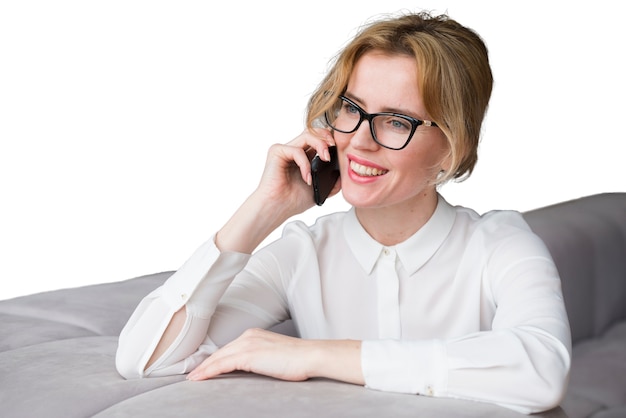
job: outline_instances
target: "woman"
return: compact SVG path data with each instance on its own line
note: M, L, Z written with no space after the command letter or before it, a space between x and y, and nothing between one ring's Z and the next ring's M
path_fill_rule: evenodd
M292 381L321 376L380 390L487 401L528 413L556 407L564 394L570 363L570 334L558 274L547 249L517 212L499 211L480 216L470 209L450 206L437 192L438 184L469 175L475 165L481 124L491 95L492 79L486 47L473 31L442 15L411 14L376 22L363 29L342 52L308 104L308 129L288 144L271 146L260 184L226 224L159 288L144 298L121 333L116 367L125 378L187 373L190 380L203 380L238 369ZM281 238L251 255L258 245L285 220L313 206L309 157L316 153L328 161L330 145L336 145L340 177L332 193L340 191L353 209L320 218L312 227L296 221L287 225ZM266 330L291 317L301 339L273 333Z

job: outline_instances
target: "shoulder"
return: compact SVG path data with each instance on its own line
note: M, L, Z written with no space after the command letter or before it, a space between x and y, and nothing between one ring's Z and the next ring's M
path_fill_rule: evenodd
M533 234L529 226L520 212L512 210L492 210L481 215L472 209L461 206L453 206L456 213L456 226L470 231L471 235L479 234L479 235L493 239L506 238L513 234Z
M457 221L463 224L464 226L469 227L478 231L489 232L497 231L502 228L512 228L518 230L531 230L520 212L512 210L493 210L480 215L475 210L461 206L453 206L456 213Z
M323 239L327 236L332 235L342 230L343 226L344 220L349 212L336 212L326 215L324 215L316 219L313 224L308 224L300 220L292 221L286 224L283 230L282 239L294 240L295 239L305 239L315 241Z
M487 212L481 215L473 210L456 205L456 229L465 230L469 245L480 245L486 252L490 253L506 251L508 253L512 252L524 256L536 256L549 257L546 247L540 237L534 233L520 212L512 210L495 210Z
M500 294L503 289L522 289L518 286L534 286L538 289L545 285L551 286L558 282L558 274L551 255L541 238L532 231L520 212L508 210L498 210L479 215L475 212L464 208L457 208L457 222L464 227L466 239L464 243L464 258L470 264L478 267L484 280L492 290L494 295Z
M330 251L337 246L340 241L339 237L343 235L343 220L346 214L341 212L323 216L317 219L311 226L301 220L294 220L285 224L280 237L257 251L251 258L248 268L265 272L272 271L276 277L282 277L286 280L295 277L308 277L310 271L316 271L320 251ZM284 286L288 286L285 281Z
M309 255L313 253L330 241L333 243L337 243L339 237L343 235L343 225L347 212L338 212L318 217L311 225L301 220L293 220L286 223L283 227L281 236L259 249L254 255L261 255L265 258L269 257L282 260L288 259L301 258L303 254Z

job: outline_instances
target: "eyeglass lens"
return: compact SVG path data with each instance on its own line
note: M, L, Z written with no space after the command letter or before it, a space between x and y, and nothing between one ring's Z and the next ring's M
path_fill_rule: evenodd
M375 114L370 117L371 128L375 140L380 144L387 147L397 149L402 148L408 141L413 131L413 126L410 120L399 115L385 114ZM344 133L350 133L356 130L363 119L368 119L364 111L357 106L341 97L340 97L327 115L328 122L332 128Z

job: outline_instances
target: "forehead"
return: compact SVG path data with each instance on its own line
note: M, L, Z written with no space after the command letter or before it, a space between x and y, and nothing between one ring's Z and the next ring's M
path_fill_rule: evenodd
M351 82L355 77L371 75L387 80L387 81L394 80L417 84L417 65L414 58L406 55L390 54L378 51L372 51L364 54L356 61L350 78Z
M380 52L374 51L365 54L357 61L350 76L346 92L349 96L359 99L360 103L365 106L369 112L374 112L389 108L409 110L411 114L424 116L424 107L418 84L418 69L414 58L404 55L391 55Z

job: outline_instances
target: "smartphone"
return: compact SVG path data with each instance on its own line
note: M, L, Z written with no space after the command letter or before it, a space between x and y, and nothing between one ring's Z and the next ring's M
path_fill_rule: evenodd
M317 154L311 162L311 169L314 201L319 207L323 204L339 178L339 168L336 146L330 146L329 148L330 157L330 161L323 161Z

